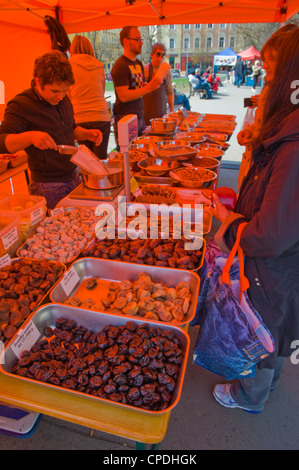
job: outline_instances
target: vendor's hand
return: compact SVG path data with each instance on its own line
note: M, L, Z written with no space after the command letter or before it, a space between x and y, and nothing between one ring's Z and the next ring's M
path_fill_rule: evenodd
M91 129L86 131L88 132L87 136L87 140L89 140L95 143L96 146L100 145L103 139L103 135L101 131L96 129Z
M215 217L221 222L223 223L226 218L232 213L232 211L226 208L220 201L217 195L214 192L213 197L213 202L209 208L206 210L210 213Z
M55 142L51 136L48 133L39 131L32 131L31 134L31 143L36 147L42 150L49 149L56 149L57 147Z
M241 145L246 145L250 142L251 138L251 132L247 129L245 129L241 131L237 134L237 140L240 146Z

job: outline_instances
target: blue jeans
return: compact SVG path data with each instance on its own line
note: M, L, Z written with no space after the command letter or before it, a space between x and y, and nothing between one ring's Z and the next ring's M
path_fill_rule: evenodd
M177 95L175 96L175 100L174 104L176 105L180 105L181 103L189 112L190 110L190 104L189 100L185 94L183 95Z
M100 145L96 146L94 142L88 141L78 142L81 144L83 144L91 150L98 158L102 159L106 159L110 133L110 121L95 121L93 122L85 122L79 123L79 127L80 126L86 129L97 129L101 131L103 135L103 139Z
M241 75L236 75L235 78L235 85L238 87L242 84L243 80L243 76Z
M274 369L269 369L256 367L255 377L251 378L246 378L235 381L232 385L230 391L233 398L239 405L254 411L262 411L271 391L274 390L281 374L285 358L281 357L277 357Z
M56 182L32 182L28 187L30 195L36 195L45 197L47 204L47 209L54 209L59 202L71 192L80 184L82 183L82 178L77 174L74 179L70 181Z
M206 91L208 96L208 98L212 98L211 88L209 84L210 83L205 82L200 84L199 84L194 87L194 91L195 90L201 89Z

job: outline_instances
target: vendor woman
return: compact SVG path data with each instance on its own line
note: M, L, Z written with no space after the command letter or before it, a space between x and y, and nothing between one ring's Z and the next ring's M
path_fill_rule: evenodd
M58 154L57 145L74 145L74 140L89 140L99 145L102 140L102 133L95 129L85 129L75 124L73 110L70 100L66 94L70 86L75 83L71 66L67 58L57 51L45 54L35 60L33 79L30 88L15 96L7 105L3 120L0 126L0 153L14 153L24 149L28 155L28 164L31 175L31 183L29 187L29 193L46 197L48 209L52 209L77 186L81 183L81 179L77 172L77 166L70 161L70 156Z

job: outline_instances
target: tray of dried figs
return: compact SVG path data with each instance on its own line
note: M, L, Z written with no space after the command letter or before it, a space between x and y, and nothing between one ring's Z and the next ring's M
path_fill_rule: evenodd
M46 259L63 263L68 264L74 261L78 256L84 247L95 235L95 226L99 227L106 219L106 213L100 216L96 216L95 209L87 207L69 207L53 216L46 217L40 224L35 234L31 237L27 239L25 243L18 248L17 252L17 256L22 257L29 257L35 259Z
M55 285L66 270L66 268L63 264L46 260L35 260L27 258L13 258L10 263L0 269L0 340L6 345L10 340L18 331L24 322L37 308L46 298L51 288Z
M170 268L166 269L149 266L140 266L136 264L118 262L104 259L82 258L73 263L65 275L72 270L76 280L70 289L65 289L65 283L61 280L50 293L51 302L65 304L86 309L131 317L139 317L152 320L183 325L191 321L195 315L200 280L198 275L189 271L180 271Z
M54 388L69 396L78 396L85 400L92 400L95 404L101 402L114 408L125 407L136 413L153 414L162 414L172 409L178 402L180 398L190 344L189 337L183 329L172 325L139 319L129 320L124 316L109 315L89 310L75 309L67 305L47 304L38 309L31 318L27 320L22 331L16 340L9 343L0 357L0 372L18 381L33 383L38 387Z

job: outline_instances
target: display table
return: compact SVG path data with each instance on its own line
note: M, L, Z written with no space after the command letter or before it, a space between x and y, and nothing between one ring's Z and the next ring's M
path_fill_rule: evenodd
M10 168L0 175L0 184L5 181L12 178L16 175L22 172L24 172L25 173L26 181L28 185L30 184L29 171L27 162L13 168Z
M0 401L16 407L45 414L59 419L64 420L90 428L136 441L136 447L139 449L145 449L147 444L154 445L160 443L164 438L166 433L170 415L170 411L160 414L150 414L144 413L137 409L136 412L129 409L112 404L101 402L97 403L92 399L79 396L78 397L60 390L29 382L17 380L0 373Z

